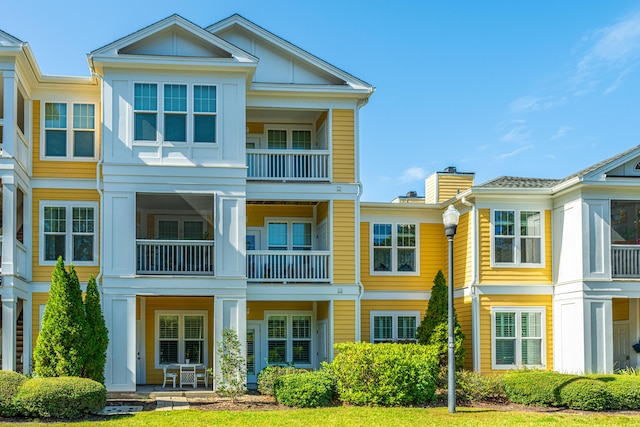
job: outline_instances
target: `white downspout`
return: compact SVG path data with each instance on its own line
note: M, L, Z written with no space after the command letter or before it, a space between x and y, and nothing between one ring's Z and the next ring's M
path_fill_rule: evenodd
M477 207L463 196L461 200L462 204L471 207L472 223L472 276L469 285L472 301L472 359L474 371L479 371L480 367L480 331L479 298L477 288L479 270L478 257L479 233L478 222Z
M101 129L100 136L100 157L96 165L96 189L99 194L99 240L100 244L99 263L99 270L98 275L96 278L96 283L101 291L102 302L104 299L104 293L101 281L103 275L104 255L104 193L101 184L101 176L100 172L104 161L104 137L103 129ZM100 116L103 117L104 99L104 77L93 71L93 60L91 59L92 64L91 66L93 75L100 79L101 83L101 95ZM102 127L103 120L100 121Z

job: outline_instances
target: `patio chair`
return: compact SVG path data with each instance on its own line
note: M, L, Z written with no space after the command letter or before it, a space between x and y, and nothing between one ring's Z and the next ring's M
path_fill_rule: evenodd
M165 388L167 380L170 379L173 383L173 388L177 387L176 386L176 383L177 373L173 372L167 372L167 368L170 368L170 366L163 366L163 374L164 376L162 388Z
M197 372L197 369L196 372L196 376L195 374L196 380L196 388L198 383L200 380L204 383L205 388L208 388L208 375L207 368L206 366L202 366L203 370L203 372Z
M180 388L187 384L192 384L195 389L197 387L196 380L196 365L180 365Z

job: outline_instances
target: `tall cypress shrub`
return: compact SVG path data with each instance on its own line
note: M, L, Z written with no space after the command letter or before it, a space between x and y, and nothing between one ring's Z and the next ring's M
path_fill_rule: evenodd
M447 281L442 271L439 270L434 279L431 295L424 318L416 331L418 342L422 344L433 344L438 346L438 357L440 366L443 367L447 366L448 358L448 292ZM461 369L463 365L465 356L465 351L462 344L465 336L462 332L457 316L454 309L454 333L456 364L456 369Z
M75 270L71 264L70 273L66 271L62 257L59 258L52 274L49 298L45 310L42 323L42 329L39 334L34 352L35 374L44 377L69 376L81 376L85 360L86 350L85 341L86 319L79 281Z
M88 281L85 298L85 309L87 325L86 334L86 346L87 344L86 359L83 371L83 377L89 378L104 385L104 371L106 360L106 353L108 345L108 333L101 308L99 292L95 278L91 275Z

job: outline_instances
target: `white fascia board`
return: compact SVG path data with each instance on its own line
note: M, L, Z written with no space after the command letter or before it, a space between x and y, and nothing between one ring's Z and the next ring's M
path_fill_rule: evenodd
M315 284L303 285L289 284L283 285L253 284L249 283L247 289L247 301L313 301L336 300L352 300L358 296L359 288L357 285L321 285Z
M373 211L369 209L363 209L361 204L360 219L361 222L381 222L388 221L392 222L407 221L418 223L425 223L442 224L442 211L439 209L421 210L409 209L379 209Z
M102 173L104 177L113 177L120 176L131 177L135 176L146 177L174 177L199 178L203 176L215 178L219 177L230 178L246 178L246 166L197 167L165 166L153 166L141 164L118 164L111 163L104 164Z
M554 291L554 285L534 285L512 284L507 284L503 285L476 285L479 294L490 295L553 295Z
M96 179L80 179L58 178L32 178L30 184L31 188L38 189L46 188L49 189L77 189L96 190Z
M246 108L273 108L294 109L298 108L307 109L320 109L327 110L332 108L351 109L358 109L358 104L357 99L352 97L334 97L327 93L320 93L308 94L290 92L286 94L270 94L262 93L257 97L255 93L247 95Z
M247 189L247 198L257 200L314 200L323 199L342 200L354 200L358 193L358 186L355 184L347 184L295 183L291 182L287 183L276 182L272 183L260 183L248 182L246 187Z
M211 72L227 71L228 72L233 70L247 74L252 78L258 64L251 62L243 62L227 58L208 58L178 57L130 55L122 55L116 58L108 57L97 57L93 58L94 62L101 65L95 69L101 74L105 68L131 69L138 71L142 68L150 70L159 70L166 71L170 69L179 70L201 70Z
M476 200L475 204L478 209L512 209L516 207L520 209L530 209L534 210L543 209L552 209L553 207L552 198L510 198L504 199L480 200Z
M103 280L103 288L106 294L135 294L141 296L169 295L176 296L213 296L245 295L246 291L246 280L242 278L215 278L211 276L194 277L178 276L112 276L104 275Z
M431 297L431 291L369 291L365 290L362 296L361 300L382 301L426 301Z
M259 96L264 94L264 96L283 95L290 93L303 93L308 95L319 94L330 94L337 96L367 98L372 94L372 90L366 87L343 85L324 85L277 83L251 83L249 90L249 95Z

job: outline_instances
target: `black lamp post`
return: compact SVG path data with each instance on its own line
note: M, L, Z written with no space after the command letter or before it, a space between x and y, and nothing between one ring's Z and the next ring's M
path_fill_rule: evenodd
M454 325L454 307L453 300L454 296L453 287L453 239L455 235L460 215L453 205L449 205L448 209L443 214L443 222L445 231L448 241L448 409L450 413L455 413L456 409L455 370L455 348Z

